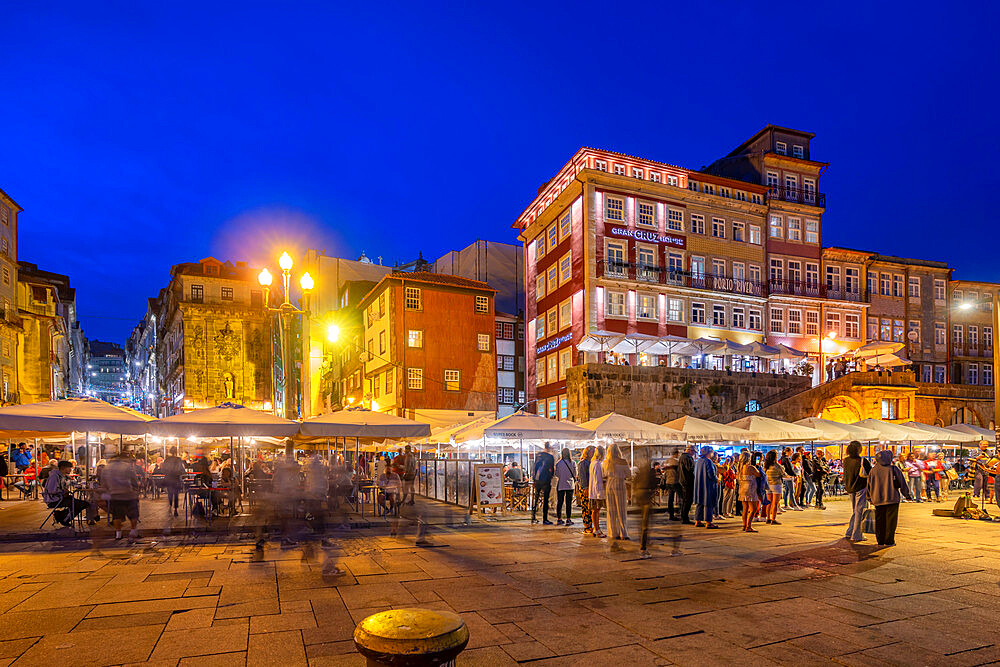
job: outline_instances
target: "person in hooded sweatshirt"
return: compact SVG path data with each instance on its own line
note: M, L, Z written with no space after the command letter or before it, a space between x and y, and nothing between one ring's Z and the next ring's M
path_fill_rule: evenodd
M912 501L912 497L907 482L901 470L894 464L893 455L890 450L882 450L876 454L876 464L869 474L867 484L868 501L875 506L875 533L878 546L895 546L895 538L901 494Z

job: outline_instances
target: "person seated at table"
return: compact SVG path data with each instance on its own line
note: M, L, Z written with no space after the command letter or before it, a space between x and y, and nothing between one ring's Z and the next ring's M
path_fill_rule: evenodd
M376 480L376 484L379 490L378 501L383 512L387 514L393 512L398 503L402 487L402 481L398 474L392 469L388 468L384 468L382 472Z
M32 454L26 447L26 443L20 442L16 450L14 450L11 456L11 461L14 465L18 473L23 473L31 463L33 459Z
M239 497L240 492L237 480L231 466L222 466L217 490L213 492L213 503L217 512L221 510L224 501L228 502L229 507L233 506Z
M37 478L36 463L32 462L22 473L23 477L20 478L11 485L19 490L22 499L26 499L30 497Z
M524 472L519 466L517 462L512 462L510 469L506 472L505 477L506 480L512 483L515 488L521 487L526 484Z
M209 471L213 474L219 473L221 468L221 463L219 458L213 458L209 467Z
M201 483L206 486L210 486L212 481L212 476L209 462L203 451L199 448L191 462L190 467L195 476L195 481Z
M75 517L87 508L88 503L84 501L75 501L69 490L69 477L73 464L69 461L60 461L57 468L51 471L46 482L43 494L43 500L50 509L54 509L53 518L64 527L71 527Z

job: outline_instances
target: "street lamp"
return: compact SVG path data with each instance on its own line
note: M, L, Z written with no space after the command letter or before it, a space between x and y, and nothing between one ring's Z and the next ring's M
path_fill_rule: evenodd
M258 282L264 289L265 310L278 314L282 324L281 349L282 353L283 391L283 398L285 417L289 419L295 419L296 415L292 407L291 394L292 369L291 352L291 332L292 315L308 315L308 295L315 285L315 282L308 272L304 272L300 278L299 283L303 293L303 303L306 307L302 309L296 308L290 301L290 286L293 261L288 252L283 252L278 260L278 265L282 272L283 292L283 301L278 307L272 308L269 304L270 287L273 281L271 273L265 267L258 275Z

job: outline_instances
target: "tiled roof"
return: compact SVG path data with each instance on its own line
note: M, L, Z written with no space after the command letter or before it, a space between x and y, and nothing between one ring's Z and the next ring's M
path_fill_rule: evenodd
M412 281L474 289L484 290L496 293L497 290L489 286L487 283L449 274L441 274L429 272L401 272L389 274L384 278L389 279L399 279L405 281Z

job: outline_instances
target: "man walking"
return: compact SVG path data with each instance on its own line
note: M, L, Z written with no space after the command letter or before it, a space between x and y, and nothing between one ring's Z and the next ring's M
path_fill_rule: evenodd
M402 475L403 489L401 503L412 505L414 504L414 483L417 471L417 462L410 445L405 445L402 461L402 467L403 471Z
M667 510L670 521L674 521L679 520L679 513L684 500L678 480L679 461L678 452L674 451L664 464L661 473L661 487L667 495Z
M115 540L121 539L123 522L127 517L131 527L129 538L133 540L138 537L139 507L138 493L139 489L139 483L133 460L128 455L123 453L113 458L104 471L103 480L110 496L109 503L109 509L115 531Z
M690 517L690 511L693 502L695 478L694 471L694 460L693 456L696 452L695 445L690 445L680 454L678 465L678 483L681 488L682 497L681 516L681 524L692 524Z
M540 499L543 504L542 508L543 516L543 525L552 525L548 518L551 484L554 473L554 458L550 451L551 447L550 443L546 441L542 452L537 456L533 470L534 495L531 524L537 523L537 510Z
M658 482L654 471L650 465L648 456L643 448L640 458L638 468L633 481L633 501L641 510L640 545L640 558L646 559L651 557L648 548L649 521L652 509L652 502Z
M185 471L185 467L184 463L177 455L177 447L170 447L168 455L160 466L160 470L164 476L164 485L166 489L168 506L168 517L171 507L173 508L173 516L178 517L179 497L183 489L182 478Z
M862 445L857 441L853 441L847 446L846 455L843 464L843 478L845 491L850 497L852 509L852 515L845 534L845 538L853 542L858 542L865 539L862 530L863 511L867 508L867 479L871 466L868 460L861 457Z
M826 478L830 472L830 467L826 459L825 450L819 449L813 461L813 479L815 486L815 507L818 509L827 509L823 503L824 483Z

